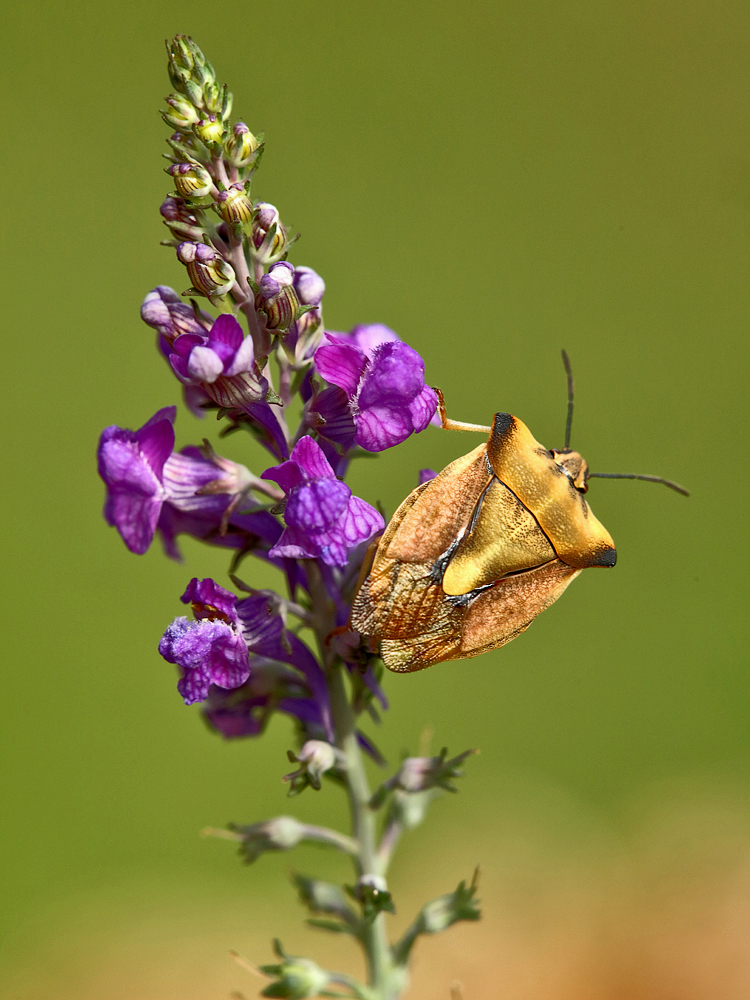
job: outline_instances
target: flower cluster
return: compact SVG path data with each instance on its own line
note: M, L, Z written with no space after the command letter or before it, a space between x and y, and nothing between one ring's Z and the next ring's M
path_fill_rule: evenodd
M425 383L424 364L418 353L384 325L359 325L347 334L327 331L323 315L324 280L311 268L287 260L295 241L274 205L252 199L252 184L264 146L243 121L231 122L232 98L192 39L178 35L169 46L169 75L174 89L162 114L171 129L168 176L174 187L159 209L178 263L190 286L182 293L158 284L143 300L140 317L156 334L156 346L194 416L214 410L226 433L245 431L266 449L268 466L254 471L217 453L209 443L175 449L176 406L160 409L136 431L110 425L100 436L97 467L107 490L103 516L133 553L144 554L158 533L169 556L179 560L178 535L232 549L231 581L241 596L210 579L191 579L180 599L192 612L173 619L158 646L161 656L178 670L177 689L187 705L201 703L208 725L227 739L259 735L276 712L294 719L298 744L289 757L301 766L287 778L294 794L308 787L321 790L323 778L348 784L361 769L361 750L381 763L379 751L361 729L357 718L365 711L375 720L387 703L378 683L382 664L348 624L352 596L368 545L384 528L384 516L343 482L351 461L364 451L381 452L426 429L437 409L437 393ZM353 839L283 817L237 829L247 861L265 850L289 849L301 839L319 840L352 854L361 849ZM349 929L366 943L374 920L390 899L381 870L369 873L362 869L354 898L363 907L361 919L345 904ZM265 969L279 980L265 991L268 996L313 996L310 992L287 992L302 966L311 989L345 981L333 973L310 974L311 963L283 956L283 964ZM445 788L459 758L444 764L442 756L411 788L402 771L381 789L381 800L424 797L425 781ZM236 575L244 558L256 557L278 568L287 583L286 596L246 585ZM276 836L294 825L294 837Z

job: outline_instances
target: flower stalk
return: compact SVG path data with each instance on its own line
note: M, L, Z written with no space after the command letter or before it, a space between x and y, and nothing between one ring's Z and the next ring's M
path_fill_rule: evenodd
M378 723L388 704L381 686L382 661L348 622L356 584L369 547L386 525L379 509L353 493L344 480L352 460L381 452L426 429L437 409L437 394L425 383L423 359L391 330L379 324L357 326L348 334L330 331L323 318L324 281L313 269L288 261L294 243L274 204L252 200L252 184L265 145L244 122L230 122L232 97L192 38L177 36L167 45L172 89L162 116L171 129L167 174L175 187L159 208L172 248L191 285L182 295L162 284L147 293L140 311L192 414L216 413L222 438L250 435L268 453L268 467L254 470L219 453L209 441L175 451L176 406L163 407L136 431L112 425L101 436L97 461L106 489L104 515L132 553L144 554L158 534L169 557L180 560L180 534L229 550L228 579L241 596L210 579L191 579L180 599L188 612L169 624L158 646L162 657L177 669L177 689L187 705L198 704L209 727L226 739L261 737L274 713L292 719L295 747L287 754L297 769L281 777L288 794L330 794L342 787L349 803L350 831L308 824L286 814L203 833L235 843L247 864L268 852L292 850L305 840L320 843L352 859L354 884L339 887L297 874L294 879L315 928L352 937L363 949L367 970L365 983L289 953L276 941L277 962L252 970L267 980L264 997L352 997L368 1000L398 1000L407 984L409 957L418 937L478 916L472 883L425 906L399 943L389 942L388 916L397 906L384 877L401 836L421 823L434 796L454 790L460 762L468 755L409 758L372 793L364 759L386 764L362 723ZM243 562L258 559L278 569L287 583L284 594L254 587Z

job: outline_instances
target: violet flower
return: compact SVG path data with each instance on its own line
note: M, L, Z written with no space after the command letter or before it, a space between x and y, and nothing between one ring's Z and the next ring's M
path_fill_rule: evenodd
M211 689L203 707L204 714L209 724L226 739L261 735L274 710L283 712L293 717L305 727L313 725L322 732L323 722L319 705L310 695L309 689L304 680L298 673L288 667L266 657L250 655L250 676L247 682L240 687L229 691L215 686Z
M218 405L226 407L241 407L249 403L264 399L268 388L267 380L257 372L252 337L243 335L241 326L234 317L228 314L222 314L214 322L206 336L193 333L182 334L174 340L169 360L174 372L183 383L199 385Z
M325 289L324 280L311 268L304 266L295 267L293 284L300 306L315 306L303 313L290 327L284 342L284 347L288 354L298 365L311 359L315 350L319 347L324 334L321 322L321 312L320 307Z
M202 310L197 314L193 306L182 300L178 293L168 286L158 286L146 294L142 304L140 314L143 321L155 330L171 344L179 335L190 334L204 337L212 322L210 317Z
M285 515L286 527L281 537L268 554L293 558L319 558L332 567L347 565L347 551L385 527L382 516L366 502L353 496L349 487L337 479L332 468L319 445L310 436L304 436L295 446L288 461L265 471L261 478L276 481L287 496Z
M318 412L325 422L320 432L346 448L352 443L372 452L379 452L402 442L412 434L420 432L426 428L437 409L437 394L424 382L424 362L414 349L399 340L393 331L381 325L355 327L350 335L326 334L330 343L315 351L315 364L322 377L345 393L349 413L354 429L352 440L347 442L346 415L342 413L342 394L322 394L318 401L311 404L311 409Z
M193 577L181 599L184 603L191 603L196 620L191 622L185 617L178 617L166 630L159 644L159 653L169 662L177 665L184 671L177 687L187 705L206 700L212 685L227 689L239 687L248 680L250 673L249 655L236 610L236 597L209 578L200 581Z
M228 511L244 496L244 507L254 506L254 501L245 495L253 478L245 467L216 455L206 456L199 448L189 447L173 453L175 406L159 410L138 432L111 425L102 433L98 451L99 473L107 488L104 515L108 524L117 528L127 547L136 554L144 554L150 546L157 528L162 531L168 554L179 559L173 540L175 534L186 531L202 538L219 533L223 523L226 532ZM278 521L265 511L231 517L243 537L233 543L240 548L247 542L248 534L261 534L269 545L279 537Z
M108 489L103 514L108 524L117 528L127 547L136 554L144 554L153 538L162 506L167 497L167 492L163 484L163 471L165 463L172 452L175 438L173 425L176 415L176 407L168 407L160 410L136 432L115 426L106 427L101 436L98 451L98 470Z

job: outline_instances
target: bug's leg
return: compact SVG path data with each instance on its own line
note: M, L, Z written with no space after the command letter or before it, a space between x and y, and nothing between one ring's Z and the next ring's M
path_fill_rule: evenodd
M446 409L443 395L440 389L433 387L438 397L438 411L443 429L465 431L472 431L487 434L491 433L492 428L487 426L452 420L447 417Z

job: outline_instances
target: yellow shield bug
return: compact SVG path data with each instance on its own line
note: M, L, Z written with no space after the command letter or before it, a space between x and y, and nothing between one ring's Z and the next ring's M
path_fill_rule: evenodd
M661 477L590 472L582 456L569 448L573 409L573 380L567 355L562 352L568 378L568 409L565 448L551 451L539 444L522 421L507 413L496 413L491 428L448 420L440 392L441 425L448 429L480 431L489 435L486 442L450 464L433 479L417 487L398 508L374 550L353 602L350 626L380 644L380 654L387 668L401 673L419 670L441 661L463 659L503 646L527 629L535 617L552 604L584 568L615 566L616 553L612 537L593 514L584 497L590 477L631 478L660 482L686 495L685 489Z

